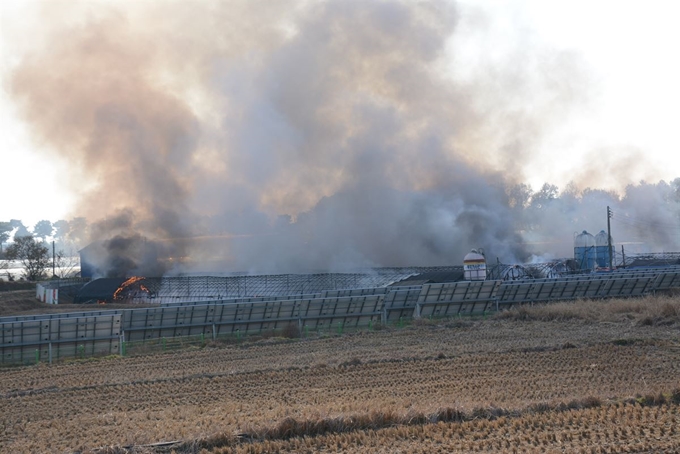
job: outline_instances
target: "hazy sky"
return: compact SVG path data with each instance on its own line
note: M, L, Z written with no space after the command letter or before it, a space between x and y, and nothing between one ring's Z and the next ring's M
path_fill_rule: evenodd
M669 180L680 176L680 140L677 127L678 109L680 105L680 61L677 57L680 32L677 22L680 12L680 3L665 1L630 2L614 1L565 1L459 1L460 23L451 46L451 54L458 56L442 69L461 79L482 58L486 60L515 58L508 54L523 46L554 50L570 56L580 69L579 75L588 83L578 85L580 101L572 105L566 118L543 134L536 155L524 160L523 177L536 190L546 181L562 187L574 179L582 187L617 189L644 179L648 181ZM59 22L78 19L41 14L41 2L4 0L0 4L0 174L3 192L0 201L0 220L21 219L29 226L41 219L72 218L80 183L64 177L69 163L45 152L19 117L8 89L8 79L27 51L47 36L44 32ZM110 3L132 9L134 1L124 2L91 2L93 9ZM588 167L598 169L593 172L583 172ZM524 61L517 55L519 65Z

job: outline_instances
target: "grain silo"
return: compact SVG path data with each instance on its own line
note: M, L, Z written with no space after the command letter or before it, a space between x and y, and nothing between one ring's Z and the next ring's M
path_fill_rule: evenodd
M574 243L574 258L579 269L584 270L593 270L596 265L596 244L595 237L586 231L584 230L583 232L575 236Z
M602 230L595 236L596 254L596 262L597 266L601 268L605 268L609 267L610 261L609 242L609 238L608 233Z

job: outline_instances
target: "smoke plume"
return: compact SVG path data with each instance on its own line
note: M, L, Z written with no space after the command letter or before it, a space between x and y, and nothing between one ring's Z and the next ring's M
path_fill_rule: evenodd
M25 55L13 74L10 90L35 138L72 164L74 186L81 198L76 214L92 221L90 241L101 244L100 273L109 275L154 274L191 269L287 272L358 267L459 264L469 248L484 247L488 255L506 262L524 261L541 252L568 256L574 230L601 228L604 208L598 201L597 214L589 208L590 194L578 188L550 195L523 187L525 163L538 151L544 133L567 116L572 106L584 102L586 80L575 56L537 47L513 49L504 59L483 59L463 76L445 68L458 62L454 43L470 30L460 28L462 10L450 1L306 2L148 2L133 5L45 4L45 15L54 18L42 42ZM635 204L641 190L633 188L622 198L606 194L602 203ZM678 218L664 214L664 223Z

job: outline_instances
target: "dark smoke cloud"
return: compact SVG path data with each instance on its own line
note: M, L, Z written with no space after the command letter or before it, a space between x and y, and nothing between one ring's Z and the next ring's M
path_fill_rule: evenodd
M577 56L539 48L516 48L500 61L482 60L472 77L458 78L442 70L452 57L448 45L460 37L461 10L449 1L300 2L154 3L102 8L92 4L49 5L46 15L59 8L59 18L79 14L86 19L55 24L49 30L47 44L26 55L12 76L11 92L36 137L72 163L81 199L77 214L94 221L90 240L105 245L101 266L104 274L161 273L168 271L155 257L165 256L183 264L180 269L278 271L343 268L372 265L393 266L457 264L471 247L484 247L489 255L507 262L524 261L541 252L567 255L573 232L601 222L588 203L592 197L579 189L549 196L518 186L525 178L524 165L538 149L543 135L582 101L587 86ZM611 202L628 203L636 192L632 188L629 195ZM561 244L545 246L551 238L560 238ZM486 22L471 22L483 33Z
M125 277L130 275L141 274L149 276L162 276L173 268L174 258L181 258L188 240L175 237L171 240L151 239L139 233L140 229L144 230L143 225L136 220L137 213L132 210L126 209L117 212L110 217L102 219L90 226L90 236L95 239L83 250L84 257L89 264L94 267L94 274L99 276L112 277Z

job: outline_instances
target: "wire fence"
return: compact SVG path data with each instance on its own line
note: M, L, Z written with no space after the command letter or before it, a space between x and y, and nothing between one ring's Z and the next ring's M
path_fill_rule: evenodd
M189 348L203 348L211 345L269 338L289 338L341 335L354 330L379 329L389 326L404 326L422 318L481 316L517 305L588 298L593 299L632 297L671 291L680 287L680 270L669 268L662 270L648 270L632 273L614 272L605 274L563 278L514 281L466 281L405 287L392 287L386 293L376 292L372 295L245 302L212 302L208 304L36 316L11 317L0 320L0 364L25 364L111 355L136 355Z

